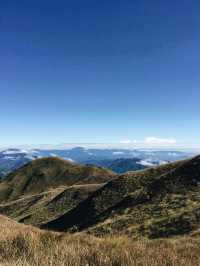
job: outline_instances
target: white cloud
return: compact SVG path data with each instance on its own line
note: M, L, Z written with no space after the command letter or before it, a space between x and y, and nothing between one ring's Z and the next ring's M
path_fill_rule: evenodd
M169 146L173 146L177 144L177 140L174 138L167 138L151 137L147 137L143 140L122 140L121 139L120 144L127 145L125 144L131 145L131 144L135 146L152 147Z
M121 140L120 143L123 144L130 144L132 141L128 139L124 140Z
M154 164L153 163L148 161L149 160L142 160L136 163L144 166L154 166Z
M122 151L116 151L112 153L114 154L112 155L120 155L125 153Z
M145 143L148 144L158 144L162 145L175 144L177 143L176 139L172 138L162 138L152 137L149 137L145 138Z
M50 153L50 156L53 157L58 157L58 155L53 153Z
M13 149L9 149L7 150L6 150L2 152L5 156L6 155L12 154L10 155L15 154L19 154L23 153L23 154L28 152L25 150Z
M72 159L68 157L65 157L64 159L72 163L76 162Z

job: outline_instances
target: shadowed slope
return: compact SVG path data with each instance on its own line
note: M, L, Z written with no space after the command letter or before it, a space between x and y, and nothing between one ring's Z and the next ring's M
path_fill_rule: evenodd
M82 201L84 200L96 190L102 186L102 184L89 184L85 185L75 185L67 187L61 187L44 192L34 195L30 196L26 196L20 199L6 203L7 204L0 204L0 213L8 216L20 222L21 222L38 226L42 223L46 222L60 216L78 205Z
M65 230L70 229L86 230L95 234L110 233L126 233L135 237L147 236L153 238L187 233L192 231L198 229L200 220L200 162L200 156L194 158L138 172L124 174L109 182L103 187L94 193L87 199L81 203L74 209L62 216L44 225L42 227L57 230Z

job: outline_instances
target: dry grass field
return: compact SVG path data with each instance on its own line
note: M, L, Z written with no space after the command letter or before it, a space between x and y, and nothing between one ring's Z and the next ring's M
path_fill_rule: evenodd
M125 236L98 238L88 235L79 233L74 235L65 233L58 233L43 231L30 226L20 224L0 215L0 265L5 266L61 266L138 266L195 266L200 265L200 240L198 236L177 238L168 240L147 240L133 241Z

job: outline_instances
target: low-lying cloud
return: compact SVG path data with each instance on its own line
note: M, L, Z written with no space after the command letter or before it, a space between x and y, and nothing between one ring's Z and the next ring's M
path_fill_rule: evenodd
M175 144L177 143L176 139L172 138L160 138L152 137L149 137L145 138L145 143L150 144Z
M125 139L120 141L120 144L133 144L147 146L172 146L177 144L177 140L174 138L167 138L151 137L147 137L143 140L135 140Z

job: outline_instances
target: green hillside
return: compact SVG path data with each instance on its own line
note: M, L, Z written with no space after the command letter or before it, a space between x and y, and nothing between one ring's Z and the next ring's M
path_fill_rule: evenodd
M92 194L89 198L82 202L75 208L60 217L45 224L41 227L60 231L69 230L83 230L98 235L114 233L119 234L126 234L135 238L145 237L152 238L165 237L193 233L199 230L200 218L200 156L194 158L142 171L124 174L112 180L97 191Z
M125 234L133 238L153 238L168 237L187 234L192 235L198 234L200 227L200 156L186 160L180 161L145 170L133 172L128 172L122 175L117 175L103 168L77 165L57 158L46 158L36 160L15 171L7 176L4 181L0 183L0 213L10 217L22 223L31 224L43 228L58 231L67 231L71 232L82 231L98 236L114 234Z
M61 187L54 189L34 195L28 196L24 196L23 198L9 202L4 204L0 204L0 213L10 217L20 222L33 225L38 226L43 223L60 216L78 205L82 201L84 200L96 190L104 184L88 184L86 185L75 185L67 187Z
M44 158L42 159L38 159L31 162L19 169L11 173L5 177L5 181L0 183L0 202L6 202L20 198L24 196L38 194L45 191L62 186L71 186L77 184L94 184L103 183L108 181L116 175L112 172L103 168L91 166L85 166L74 164L62 159L56 158Z

